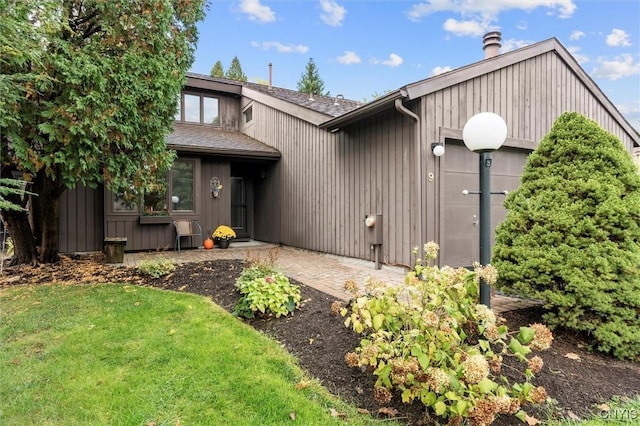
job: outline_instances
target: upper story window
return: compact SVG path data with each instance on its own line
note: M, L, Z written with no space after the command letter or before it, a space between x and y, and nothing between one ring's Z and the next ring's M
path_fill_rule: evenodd
M201 95L184 93L179 99L178 106L175 117L176 121L181 121L193 123L208 124L220 126L219 103L218 98Z
M248 108L243 112L244 122L246 124L252 121L253 117L253 107L251 106Z

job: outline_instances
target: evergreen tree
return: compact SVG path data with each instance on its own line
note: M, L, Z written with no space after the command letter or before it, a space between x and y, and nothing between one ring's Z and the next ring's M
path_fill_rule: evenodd
M330 92L323 93L324 91L324 82L320 76L318 68L312 58L310 58L306 66L305 70L297 84L298 91L305 93L319 95L330 96Z
M616 137L602 129L593 121L573 112L562 114L528 159L518 189L510 194L505 201L507 216L497 228L493 262L499 273L498 287L506 292L544 301L547 312L544 319L551 325L560 325L587 333L594 338L594 347L622 358L640 358L640 232L640 177L630 155Z
M2 53L0 61L0 179L11 178L16 172L29 183L29 218L23 209L11 209L3 202L1 206L3 217L10 226L15 250L14 263L56 262L58 258L60 200L65 190L80 184L93 189L102 185L115 193L125 191L133 185L144 190L156 173L162 174L170 167L175 154L166 148L166 136L170 133L185 73L193 63L197 37L197 23L204 18L206 0L188 1L156 0L65 1L22 0L0 3L0 49ZM21 195L5 186L0 193L12 205L22 203Z
M247 77L242 70L242 68L239 60L236 55L233 59L229 68L226 73L226 78L245 82L247 81Z
M222 63L218 60L211 69L210 74L211 77L223 77L226 75L225 74Z

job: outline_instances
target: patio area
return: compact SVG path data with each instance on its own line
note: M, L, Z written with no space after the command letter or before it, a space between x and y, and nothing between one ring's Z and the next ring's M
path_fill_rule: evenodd
M398 266L382 265L381 270L376 270L374 262L359 259L344 257L255 241L247 242L233 242L228 249L215 248L210 250L200 249L183 249L180 253L171 251L125 253L124 266L136 267L143 260L161 256L174 259L178 263L197 262L221 259L243 259L268 256L269 251L275 249L277 253L277 266L285 275L306 285L317 289L337 298L348 300L352 296L343 289L345 282L350 279L362 285L369 276L388 283L403 283L406 268ZM497 312L503 312L533 306L537 302L495 294L492 298L491 307Z

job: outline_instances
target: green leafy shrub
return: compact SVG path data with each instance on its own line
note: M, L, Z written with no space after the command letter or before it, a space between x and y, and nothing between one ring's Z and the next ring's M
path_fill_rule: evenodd
M264 315L274 315L278 318L289 314L299 307L301 298L299 286L290 283L289 279L275 269L275 255L270 253L269 258L254 260L248 267L244 268L236 282L236 286L242 295L234 307L234 315L250 318L254 318L257 313Z
M139 272L149 275L154 278L158 278L162 276L168 275L176 269L175 261L171 259L161 258L153 259L141 261L137 268Z
M544 320L552 327L560 325L586 333L597 349L620 358L639 359L640 352L640 177L630 155L617 138L602 129L594 122L576 113L566 113L559 117L537 148L529 157L521 178L521 186L506 197L507 216L497 229L492 263L499 271L498 287L505 292L544 301L547 312Z
M361 295L355 282L348 282L345 287L355 295L349 306L339 310L345 318L345 325L363 336L359 347L344 357L349 366L369 369L377 378L374 389L374 397L378 403L385 404L390 401L394 392L399 392L403 402L421 401L426 407L428 415L458 425L466 417L473 425L489 425L500 414L514 414L523 420L527 415L520 407L525 403L541 403L547 400L545 388L534 386L530 380L543 366L542 358L535 356L529 357L533 349L542 350L549 347L553 338L550 331L544 325L536 324L522 328L516 333L511 333L493 311L478 302L480 276L489 283L495 282L495 269L490 266L472 271L429 265L436 256L438 248L434 242L425 245L425 263L418 261L413 271L407 274L404 285L388 286L384 283L370 279L365 283L366 295ZM508 379L500 373L503 359L510 356L523 362L524 382L510 384Z

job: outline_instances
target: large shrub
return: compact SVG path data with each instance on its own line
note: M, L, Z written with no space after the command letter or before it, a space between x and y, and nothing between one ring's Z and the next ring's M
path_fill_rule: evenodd
M545 301L546 319L551 326L560 325L587 332L593 339L593 347L621 358L639 358L640 352L640 179L631 157L617 138L602 129L594 122L576 113L565 113L557 119L549 133L529 157L522 176L520 187L506 198L507 216L497 230L492 264L499 270L498 287L507 292Z
M363 336L359 347L345 356L348 366L368 368L377 378L373 391L376 401L381 404L389 403L394 393L398 393L404 402L420 401L427 408L425 420L432 424L436 421L447 421L451 424L461 424L465 417L474 425L490 425L499 414L514 414L522 420L533 420L520 407L525 403L544 403L547 396L544 388L534 386L530 380L543 366L542 358L530 355L533 350L543 350L550 346L552 339L550 331L543 324L533 324L512 334L493 311L478 303L479 275L492 284L495 280L495 269L489 266L471 271L446 267L441 268L418 262L413 270L407 274L404 285L389 286L371 279L365 286L366 294L362 295L354 282L348 282L346 288L356 296L347 308L331 307L347 318L344 324ZM523 362L523 383L513 383L501 373L503 357L515 357ZM425 261L432 262L439 248L433 242L425 246Z

